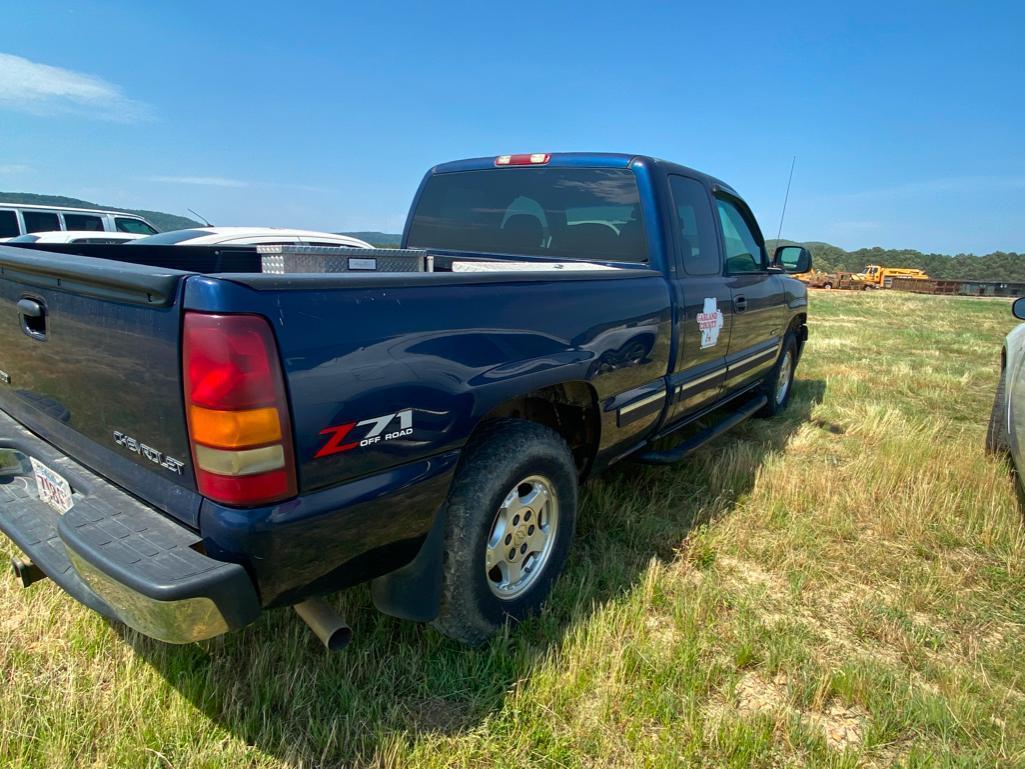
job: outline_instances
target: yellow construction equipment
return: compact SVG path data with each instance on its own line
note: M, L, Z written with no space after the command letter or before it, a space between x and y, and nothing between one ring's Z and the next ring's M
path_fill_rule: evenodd
M890 288L895 277L917 280L930 280L929 276L922 270L911 268L894 268L877 265L868 265L863 273L859 273L857 277L865 283L865 287L869 289L876 288Z

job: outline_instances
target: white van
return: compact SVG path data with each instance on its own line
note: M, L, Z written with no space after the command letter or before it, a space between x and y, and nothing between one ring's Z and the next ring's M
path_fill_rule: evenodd
M114 211L18 204L0 203L0 242L21 235L39 232L70 231L122 232L143 235L154 235L159 231L143 218L133 214Z

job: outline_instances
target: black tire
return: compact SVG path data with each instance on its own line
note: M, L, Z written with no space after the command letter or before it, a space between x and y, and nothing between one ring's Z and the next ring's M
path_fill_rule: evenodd
M522 420L503 419L487 425L465 450L445 505L446 524L441 605L439 615L432 623L442 634L471 645L482 643L509 618L520 620L536 610L544 601L565 562L574 532L578 497L577 471L569 447L557 433L543 425ZM530 478L541 478L547 485L545 493L553 495L556 505L552 541L536 574L525 567L522 592L510 597L500 597L493 591L500 590L505 574L498 566L489 573L485 569L486 550L503 507L521 489L530 488ZM529 564L532 551L518 558ZM500 560L508 568L504 555ZM543 514L538 510L535 521Z
M776 363L764 379L760 392L767 397L767 403L755 415L764 418L771 418L785 410L790 401L797 362L797 349L796 338L793 332L788 332L784 338ZM780 398L779 389L781 379L787 366L789 367L785 390Z
M1007 407L1005 393L1004 373L1002 369L997 386L988 426L985 444L986 453L993 454L1007 455L1011 451L1007 431Z
M833 288L832 283L828 282L826 282L823 286L823 288L827 290L831 290Z

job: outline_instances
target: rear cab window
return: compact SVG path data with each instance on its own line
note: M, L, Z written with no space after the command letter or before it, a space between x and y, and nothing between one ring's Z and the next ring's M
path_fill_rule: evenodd
M146 235L151 235L158 234L156 230L145 222L138 219L118 216L115 216L115 227L118 232Z
M627 169L567 168L501 168L436 174L426 181L411 222L408 243L409 247L497 254L547 257L569 260L647 262L647 252L638 187L634 173Z

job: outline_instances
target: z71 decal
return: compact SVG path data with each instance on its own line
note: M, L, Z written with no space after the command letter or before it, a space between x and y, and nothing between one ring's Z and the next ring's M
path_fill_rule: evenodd
M327 428L321 431L319 435L329 435L327 442L313 457L320 458L334 454L410 435L413 431L412 409L406 409L402 411L356 422L352 422ZM370 427L365 431L358 428ZM362 437L355 437L362 433Z

